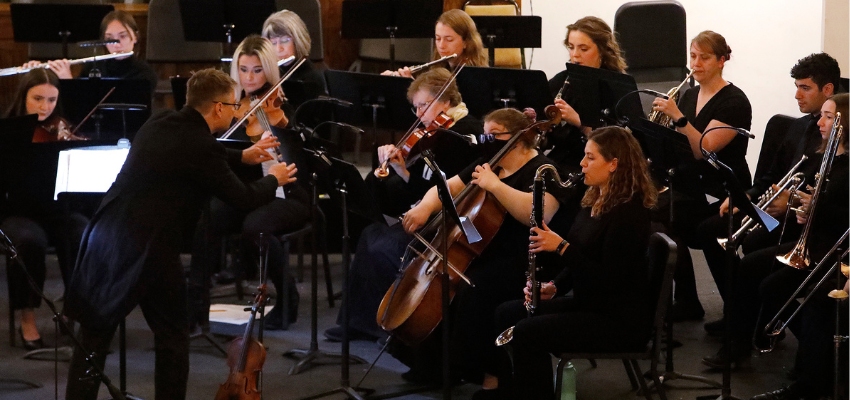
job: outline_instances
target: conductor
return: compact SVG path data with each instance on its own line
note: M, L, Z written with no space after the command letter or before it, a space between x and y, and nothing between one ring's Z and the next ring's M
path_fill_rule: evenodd
M243 151L225 149L211 134L228 129L238 105L235 98L235 82L225 73L207 68L194 74L188 82L186 107L179 111L167 111L154 116L139 130L125 163L84 233L78 259L65 295L65 314L80 323L80 340L88 350L96 353L95 361L102 367L112 338L119 323L136 305L140 306L155 339L155 399L185 399L189 367L189 337L186 300L187 292L183 269L179 257L184 238L194 230L204 200L214 195L239 208L249 210L274 200L276 187L295 182L296 165L282 163L272 166L268 175L250 184L242 183L228 165L236 163L256 164L273 158L266 149L280 144L270 136ZM66 399L96 399L100 381L94 379L82 380L88 367L83 352L76 349L70 365L66 394Z

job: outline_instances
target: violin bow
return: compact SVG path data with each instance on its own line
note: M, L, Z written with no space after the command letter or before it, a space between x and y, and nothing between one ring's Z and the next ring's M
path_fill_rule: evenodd
M74 135L80 128L93 114L97 110L100 105L104 103L107 98L116 90L116 87L112 87L106 95L101 99L77 125L71 132L71 135Z

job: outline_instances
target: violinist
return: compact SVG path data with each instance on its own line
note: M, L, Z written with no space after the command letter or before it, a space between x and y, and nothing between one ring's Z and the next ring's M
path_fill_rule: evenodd
M201 243L197 242L193 251L200 257L194 257L192 266L193 282L191 298L195 305L189 323L199 321L207 311L209 307L198 303L202 297L196 291L203 287L202 278L205 270L210 271L217 266L223 235L242 232L240 262L235 262L233 268L222 272L219 278L228 280L240 274L255 270L254 257L258 250L257 242L261 234L268 240L269 248L268 267L269 276L278 293L283 293L283 284L289 285L292 307L287 313L292 323L297 313L297 290L290 276L283 277L283 246L275 236L302 228L310 216L309 195L301 184L295 183L277 190L274 200L250 211L242 210L227 204L219 197L214 197L210 204L209 226L205 228L208 233ZM230 76L236 81L240 105L237 114L246 112L250 107L252 97L264 95L271 86L279 80L276 54L271 41L256 35L245 38L235 51ZM281 143L277 150L286 164L305 165L301 160L301 140L298 135L282 129L289 122L280 108L282 104L270 101L259 109L268 117L272 132L265 132L256 118L250 119L251 123L245 130L240 130L230 138L256 141L261 137L273 137ZM282 329L284 310L276 303L266 317L265 328L271 330ZM278 162L272 160L262 163L264 175L268 175L270 168Z
M10 185L8 194L4 193L4 197L8 196L8 207L0 209L0 227L13 241L20 250L21 259L37 283L43 287L46 274L45 256L49 244L54 244L64 282L68 280L77 252L81 236L88 220L79 213L72 213L67 219L52 201L46 204L32 200L34 196L26 183ZM58 104L58 78L54 72L46 69L36 69L27 73L20 82L13 102L5 117L38 114L37 135L46 141L67 140L74 138L68 129L58 129L63 122ZM34 309L39 307L42 299L32 290L23 272L14 266L9 266L10 302L13 310L20 310L19 333L24 349L31 350L45 347L36 327Z
M624 73L627 66L613 31L602 19L592 16L586 16L567 26L567 34L564 43L569 52L569 63ZM591 128L583 124L580 116L573 107L568 104L565 99L569 98L569 87L565 87L565 83L568 79L568 71L566 70L555 75L548 83L553 97L560 93L563 98L556 98L554 104L561 110L563 122L561 127L555 128L549 136L548 144L555 147L546 154L563 168L567 170L576 170L584 154L585 135L590 132Z
M530 237L523 242L528 252L557 252L564 267L553 282L542 284L539 304L534 315L529 318L523 300L514 300L501 305L496 311L496 328L487 339L487 343L493 343L494 336L510 326L515 326L510 344L513 351L513 373L506 352L493 346L495 357L487 358L489 376L481 390L472 399L554 399L550 353L568 352L637 351L644 348L650 334L650 294L647 289L647 268L645 255L650 235L650 209L655 205L657 192L650 178L640 145L630 132L620 127L606 127L590 132L581 164L585 184L589 187L582 200L582 209L565 240L546 226L532 228ZM525 289L526 302L530 300L528 284ZM513 298L521 297L520 290L514 290ZM565 296L572 288L574 296Z
M487 50L483 47L483 42L474 22L470 16L460 9L453 9L443 13L437 21L435 27L432 60L435 61L441 58L455 54L458 56L448 60L443 67L453 68L463 61L469 66L484 67L489 66ZM412 78L412 72L408 66L395 71L384 71L382 75L402 76Z
M263 24L262 36L270 41L275 48L278 60L283 60L295 55L293 60L286 64L280 66L280 75L284 76L301 58L308 58L291 77L289 81L300 82L304 90L303 96L290 94L288 101L292 107L297 107L306 100L314 99L321 95L327 95L326 83L323 74L309 59L311 48L311 38L304 22L296 13L289 10L281 10L270 15Z
M412 237L405 233L399 223L389 227L382 224L372 224L364 230L358 243L350 275L350 290L345 299L350 302L350 337L374 339L386 335L376 324L375 316L382 298L395 279L399 268L399 260ZM431 171L422 159L411 162L401 157L398 147L391 145L385 145L378 148L379 162L389 161L389 176L380 180L370 173L366 179L382 212L387 215L396 216L403 214L433 186L430 177ZM441 112L452 118L452 122L445 127L462 135L473 135L477 138L482 132L481 122L469 113L455 82L451 82L441 97L437 98L441 88L450 78L451 74L443 68L435 68L420 75L410 85L407 95L413 107L412 111L420 118L423 125L430 126ZM461 139L447 132L435 132L433 139L422 139L432 151L439 166L449 176L455 175L477 158L477 150ZM327 330L324 335L331 340L341 340L342 328L338 326ZM337 323L343 322L340 312Z
M493 315L498 305L514 298L524 285L528 251L527 241L533 195L530 191L536 171L542 164L552 164L551 160L536 151L534 138L524 131L532 122L526 115L516 109L500 109L485 115L485 130L504 143L515 135L523 135L515 145L499 162L498 169L494 169L482 158L448 180L448 185L454 197L467 185L477 185L494 197L508 212L490 244L469 265L464 273L475 286L460 284L451 307L452 314L448 322L451 327L450 348L453 374L468 381L481 383L487 370L488 356L495 346L492 333L495 329ZM405 379L422 382L434 382L439 376L438 360L432 358L441 352L430 349L429 340L439 340L438 335L432 335L414 351L415 357ZM403 224L405 230L412 233L424 226L428 219L442 209L436 189L432 187L417 205L404 215ZM551 184L546 194L543 219L547 224L570 193Z
M269 175L250 183L243 183L230 168L234 163L255 164L271 159L267 149L278 144L272 138L265 139L243 151L225 149L212 135L229 128L236 109L235 82L225 73L212 69L195 72L187 83L187 106L180 111L165 110L147 121L138 132L125 163L88 227L80 248L80 256L65 295L65 313L80 323L80 341L97 355L94 359L102 368L113 336L121 320L139 304L153 333L156 354L155 383L155 399L185 399L189 367L189 338L186 301L186 281L180 259L183 239L195 225L204 201L213 194L241 209L252 209L272 201L277 187L295 182L295 166L282 163L271 166ZM99 379L83 379L88 368L85 360L90 356L77 348L69 367L66 399L97 399Z
M84 77L98 76L103 77L129 79L142 79L149 82L152 95L156 87L158 79L157 74L150 65L133 54L127 57L112 59L84 65L79 76ZM102 40L117 40L119 43L107 44L106 49L110 54L123 53L134 51L137 43L139 32L135 20L132 15L124 11L117 10L109 13L102 19L100 29ZM73 76L68 59L60 59L46 62L61 79L72 79ZM31 61L24 64L23 68L30 68L40 65L40 61Z

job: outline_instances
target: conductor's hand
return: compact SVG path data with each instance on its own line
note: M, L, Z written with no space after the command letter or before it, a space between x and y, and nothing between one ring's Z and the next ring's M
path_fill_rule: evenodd
M539 227L534 227L530 229L529 246L529 252L536 253L543 251L548 251L552 252L556 251L558 246L563 240L558 234L553 231L543 221L542 229Z
M540 300L548 300L554 297L557 291L557 289L554 284L554 283L550 281L541 284L540 295ZM527 280L526 286L523 290L525 297L525 303L530 304L532 300L532 294L531 281Z
M294 182L298 179L294 176L297 172L297 168L295 164L287 164L281 161L281 163L273 165L269 168L269 174L273 175L277 178L278 182L278 186L283 186L290 183Z
M671 100L662 98L654 98L653 103L652 110L661 112L668 116L673 120L677 120L684 116L682 112L678 108L675 102Z
M269 132L265 132L262 139L261 139L256 143L242 152L242 163L251 165L258 164L267 161L274 160L274 159L267 149L273 148L281 145L280 144L275 136L269 134Z
M408 211L404 216L402 222L404 228L407 233L412 233L424 226L431 214L429 210L420 203Z
M476 184L483 189L489 192L491 192L502 183L498 176L492 171L489 164L485 163L476 167L474 172L472 174L472 179L471 183Z
M562 99L558 99L553 103L560 110L562 119L571 125L578 127L582 126L579 114L568 104Z

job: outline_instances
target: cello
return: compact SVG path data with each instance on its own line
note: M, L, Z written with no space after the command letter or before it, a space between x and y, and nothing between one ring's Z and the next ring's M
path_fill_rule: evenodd
M401 274L387 291L381 303L376 317L378 325L406 344L415 345L426 339L441 321L442 288L439 283L442 278L442 254L448 254L449 286L449 300L454 297L460 280L466 280L463 274L473 260L483 252L500 228L507 211L493 196L475 184L469 184L453 199L459 215L468 218L475 226L483 239L474 243L469 242L458 225L451 218L447 221L447 247L444 247L443 214L439 214L422 229L433 237L429 242L425 242L424 235L416 235L416 239L407 247L418 255L405 266ZM554 125L560 123L560 112L556 106L551 105L546 108L548 120L537 122L513 136L489 162L493 169L497 168L501 160L518 145L521 138L528 135L536 136L537 142ZM412 248L418 241L425 245L425 250L421 251Z

